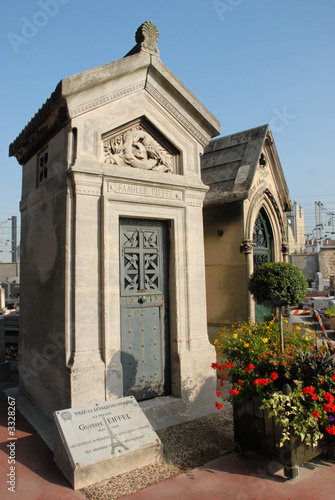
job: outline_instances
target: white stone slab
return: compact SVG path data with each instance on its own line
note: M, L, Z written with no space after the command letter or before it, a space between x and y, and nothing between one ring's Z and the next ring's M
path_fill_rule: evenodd
M72 485L75 490L115 475L146 465L160 459L162 455L162 445L156 433L134 397L126 397L115 400L54 412L55 431L54 458L56 463Z

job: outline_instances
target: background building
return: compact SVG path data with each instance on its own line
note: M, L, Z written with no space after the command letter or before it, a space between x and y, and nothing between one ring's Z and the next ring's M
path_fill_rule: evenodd
M294 200L292 211L286 213L287 225L287 236L289 248L289 253L303 253L306 251L305 246L305 222L304 211L302 207Z

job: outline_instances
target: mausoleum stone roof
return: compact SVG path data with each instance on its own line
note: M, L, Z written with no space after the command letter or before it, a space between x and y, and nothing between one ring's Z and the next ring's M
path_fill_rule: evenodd
M135 38L137 44L124 58L74 75L61 80L55 90L17 137L9 146L9 156L15 156L22 165L31 158L43 144L53 136L75 116L79 115L136 91L144 89L162 105L205 146L210 138L217 136L220 132L220 123L214 116L162 62L159 57L159 52L157 48L158 31L151 21L145 23L137 30ZM114 80L123 80L123 76L129 76L130 85L124 87L120 86L110 96L97 93L98 97L73 107L72 101L79 101L76 97L81 93L86 96L88 90L96 88L100 85L103 90L105 84Z
M249 196L250 191L256 171L262 161L262 152L265 146L270 149L272 166L278 189L278 194L281 200L283 210L289 210L291 206L288 189L271 132L268 125L264 125L252 129L212 140L205 148L204 153L201 158L201 174L203 182L210 187L205 199L205 205L215 205L245 199Z

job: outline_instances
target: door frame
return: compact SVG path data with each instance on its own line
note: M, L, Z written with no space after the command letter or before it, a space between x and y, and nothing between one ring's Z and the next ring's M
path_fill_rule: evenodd
M169 329L169 245L168 230L169 222L166 220L120 217L119 221L120 295L120 320L127 310L132 311L132 317L140 311L143 323L145 313L155 309L154 315L159 314L159 321L155 326L160 328L159 347L161 362L160 370L162 378L162 385L156 387L150 385L148 380L147 388L143 387L132 390L127 389L124 364L129 357L133 357L133 351L129 352L135 345L125 350L124 346L127 342L127 326L121 322L120 328L121 361L123 376L123 388L125 395L133 395L139 400L151 399L156 397L169 395L171 390L170 334ZM138 231L139 246L134 248L134 254L138 253L137 273L139 289L125 290L124 285L125 273L122 237L127 226L130 230ZM146 281L143 269L144 265L144 253L151 253L155 255L154 249L150 251L148 246L148 252L139 248L145 242L143 233L153 230L157 230L157 242L159 258L158 263L158 283L159 289L146 289L145 283ZM134 358L129 364L138 361Z
M180 356L181 345L192 335L188 310L184 303L188 300L188 289L187 266L185 244L185 219L183 206L167 207L161 204L145 205L139 208L130 195L117 200L113 198L113 192L108 191L102 202L101 213L103 230L102 235L101 296L102 317L101 356L105 364L105 397L107 401L116 397L123 397L123 380L121 360L121 338L120 334L121 324L119 299L120 295L119 261L120 257L119 232L119 218L126 218L160 220L168 221L168 238L170 243L169 260L169 323L171 367L171 396L182 398L182 382Z

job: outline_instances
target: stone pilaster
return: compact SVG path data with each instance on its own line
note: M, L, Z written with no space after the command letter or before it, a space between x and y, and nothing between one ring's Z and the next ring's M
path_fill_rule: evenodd
M244 239L241 245L242 252L244 251L246 259L246 282L248 282L249 278L253 271L253 248L255 245L252 240L248 239ZM255 311L254 302L250 293L248 292L247 311L248 317L251 321L255 321Z

